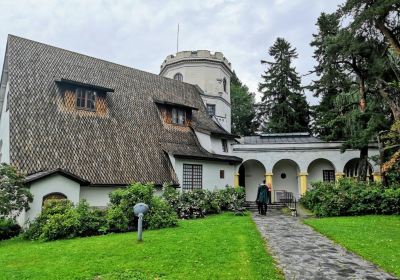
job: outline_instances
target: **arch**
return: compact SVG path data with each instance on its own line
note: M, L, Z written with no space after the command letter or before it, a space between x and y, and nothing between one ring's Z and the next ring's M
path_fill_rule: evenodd
M44 196L43 195L42 204L43 206L44 204L47 200L53 199L51 200L57 200L68 199L66 195L62 193L58 192L53 192L48 194Z
M308 176L307 188L310 188L312 182L323 181L335 181L335 174L336 170L335 166L330 160L323 158L319 158L314 160L313 160L308 166L307 170Z
M246 197L246 201L255 201L257 196L257 188L262 182L265 178L266 170L264 164L259 161L254 159L250 159L245 161L240 165L239 170L239 185L245 187Z
M300 198L300 192L298 180L298 174L300 171L299 165L294 161L290 159L281 159L274 164L272 169L273 177L273 192L272 197L274 201L279 201L283 190L284 191L291 192L296 198Z
M174 80L181 81L182 83L183 79L183 75L182 74L178 72L178 73L175 74L173 78Z
M354 158L347 161L347 162L344 167L343 172L345 177L353 178L358 177L358 169L360 158ZM367 162L368 164L367 178L369 178L372 182L373 178L373 169L371 164L369 163L371 162Z

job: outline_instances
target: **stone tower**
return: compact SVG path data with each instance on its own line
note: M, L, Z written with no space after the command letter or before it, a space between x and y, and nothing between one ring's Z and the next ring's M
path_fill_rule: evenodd
M202 91L201 96L207 108L209 115L227 131L231 133L231 115L230 92L230 79L232 74L231 63L225 58L221 52L212 53L206 50L200 50L196 51L183 51L179 52L175 55L168 55L161 66L160 75L169 78L178 80L198 86Z

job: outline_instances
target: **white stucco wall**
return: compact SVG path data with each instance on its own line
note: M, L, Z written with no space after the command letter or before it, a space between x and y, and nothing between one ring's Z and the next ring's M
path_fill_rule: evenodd
M212 152L211 136L208 134L196 131L195 132L196 136L201 146L205 149L210 152Z
M299 170L297 165L294 161L288 160L282 160L277 162L273 168L273 200L275 200L275 191L282 190L293 193L296 198L300 198L300 191L298 181L298 176ZM286 174L286 178L281 177L282 174Z
M218 189L223 189L226 185L233 186L234 180L235 166L228 163L210 161L192 160L187 160L183 159L175 158L175 163L174 168L178 178L180 184L182 184L183 172L183 164L199 164L203 166L202 170L203 174L202 179L203 180L202 185L203 189L213 190ZM225 174L224 179L220 179L220 170L224 170Z
M82 186L80 189L80 199L86 199L90 206L101 207L106 207L109 202L109 193L119 188L117 187L104 187Z
M80 196L80 184L61 175L55 174L44 178L34 182L30 186L30 190L33 195L33 201L30 205L30 210L28 210L26 214L25 219L31 221L41 213L43 197L51 193L55 192L64 194L67 198L69 200L75 204L79 202Z
M321 181L323 181L323 170L334 170L335 172L335 167L333 166L331 162L325 159L317 159L310 164L307 171L308 175L307 185L307 189L311 187L311 183Z
M243 165L245 169L245 179L244 184L245 182L246 201L254 201L256 200L258 187L262 183L265 178L265 169L263 165L259 162L254 160L250 160L246 162Z
M0 120L0 140L2 144L1 145L0 151L1 153L0 162L9 163L10 163L10 152L9 154L10 148L10 131L9 133L10 127L10 122L9 111L6 111L7 102L9 87L9 83L7 83L5 91L4 98Z

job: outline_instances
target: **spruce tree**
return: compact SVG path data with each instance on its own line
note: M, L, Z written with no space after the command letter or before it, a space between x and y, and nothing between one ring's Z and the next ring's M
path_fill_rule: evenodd
M255 118L254 95L250 93L248 87L242 83L234 72L231 78L231 104L232 126L232 133L243 136L253 134L256 128Z
M273 62L261 61L261 63L267 65L267 69L262 76L263 80L259 85L259 90L263 95L261 103L259 105L259 117L263 122L261 126L264 132L275 133L305 132L309 131L309 107L306 101L304 94L302 93L301 80L292 63L298 56L295 48L293 48L289 42L282 38L278 38L270 49L268 53L273 59Z

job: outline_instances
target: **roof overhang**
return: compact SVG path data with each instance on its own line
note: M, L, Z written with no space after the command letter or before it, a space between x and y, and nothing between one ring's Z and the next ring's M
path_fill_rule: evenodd
M180 103L176 103L164 100L154 99L153 98L154 103L158 104L171 106L183 108L187 109L196 110L196 111L200 109L199 108L184 104Z
M184 159L201 160L215 161L233 163L240 163L244 160L243 159L235 156L228 156L213 154L208 155L210 156L204 155L205 156L178 154L174 154L172 155L176 158Z
M58 78L54 80L56 81L55 82L63 84L86 87L96 90L106 92L114 92L114 89L104 87L96 85L80 82L62 78Z
M53 175L57 175L57 174L65 177L78 183L82 185L88 185L91 183L90 182L74 174L60 168L44 171L42 171L28 175L23 182L29 184L39 180Z

